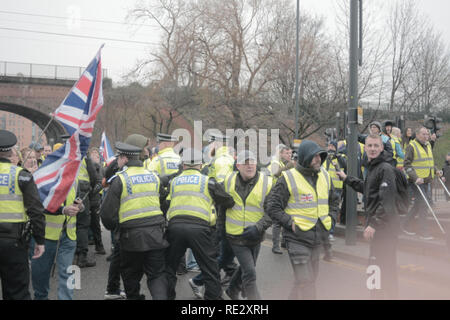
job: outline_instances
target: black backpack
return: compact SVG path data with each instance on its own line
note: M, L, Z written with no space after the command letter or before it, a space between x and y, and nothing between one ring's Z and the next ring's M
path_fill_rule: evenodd
M408 183L406 175L403 171L397 168L395 168L396 184L397 191L396 198L395 202L396 200L397 213L401 215L403 215L407 214L409 209L410 203L410 197L408 193Z

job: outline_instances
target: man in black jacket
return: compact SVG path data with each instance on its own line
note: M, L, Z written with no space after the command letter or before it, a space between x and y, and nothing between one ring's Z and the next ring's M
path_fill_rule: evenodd
M371 288L371 295L372 299L378 299L383 298L396 299L398 296L398 287L396 253L399 227L399 220L395 203L395 196L397 192L394 168L388 163L392 160L390 155L383 151L383 143L381 137L375 133L367 137L365 143L365 152L368 158L368 164L367 168L368 172L364 181L357 178L348 176L342 172L338 172L338 176L348 185L358 192L364 192L365 209L367 218L366 227L364 231L364 238L370 242L370 250L369 265L380 267L381 283L381 288Z
M100 216L106 229L115 230L119 224L120 258L120 268L127 299L145 299L145 296L140 294L140 281L144 272L147 277L147 284L153 299L167 299L167 291L168 285L165 273L165 250L168 246L168 242L164 239L165 219L160 206L164 202L167 195L166 187L169 181L163 179L159 179L155 174L145 170L139 158L142 148L127 144L118 142L115 147L119 152L117 163L122 170L116 174L116 178L112 181L105 199L100 210Z
M450 151L446 156L446 160L444 166L442 170L443 174L442 180L444 181L446 186L449 191L450 189ZM447 201L450 201L450 196L449 196L446 191L445 193Z
M339 204L339 199L335 193L329 176L325 169L321 166L327 156L327 152L311 141L305 140L300 145L298 151L298 162L295 168L284 172L268 196L267 211L272 219L279 222L284 227L283 231L287 246L288 252L294 272L295 281L288 299L316 299L315 281L318 275L319 257L322 240L327 237L331 226L332 218L335 222Z
M13 133L6 130L0 130L0 193L1 197L0 210L0 277L2 285L3 300L30 300L29 285L30 276L28 258L28 241L24 235L30 231L25 228L27 219L29 219L32 234L36 244L32 259L38 259L45 252L45 221L44 210L32 174L26 170L12 165L10 159L12 154L11 150L17 142L17 138Z

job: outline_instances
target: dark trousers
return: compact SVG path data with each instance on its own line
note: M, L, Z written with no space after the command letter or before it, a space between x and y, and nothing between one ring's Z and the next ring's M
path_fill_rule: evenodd
M240 246L231 244L232 248L235 255L240 265L237 271L233 275L230 282L229 289L232 292L236 294L240 291L238 288L242 288L245 293L246 297L250 300L262 300L258 290L256 280L256 263L260 250L261 244L253 246Z
M427 212L428 208L424 199L416 185L411 184L412 189L414 197L414 203L406 216L403 225L403 229L410 230L416 215L418 215L418 233L422 235L428 235L427 218ZM431 206L431 193L430 184L421 184L419 186L425 196L430 204Z
M31 300L31 296L29 290L29 286L30 276L28 260L28 248L18 243L18 241L11 239L0 239L0 277L2 286L3 298L5 300Z
M273 221L272 228L272 232L273 248L280 248L280 241L281 229L281 225L279 222Z
M113 250L111 254L110 266L109 267L108 275L107 292L110 293L120 293L120 266L121 262L120 255L120 242L118 240L113 242Z
M307 300L316 300L316 289L315 284L319 271L320 247L315 247L311 248L296 242L286 240L289 257L294 271L294 283L288 298L290 300L296 300L300 299Z
M89 211L90 206L89 197L85 197L87 198L83 201L84 207L85 205L85 210L81 212L77 215L76 227L77 241L77 245L76 254L87 254L88 250L88 236L90 224L90 209ZM80 198L84 197L82 192Z
M100 203L96 204L92 204L90 210L90 228L92 232L93 239L96 246L101 246L102 244L101 232L100 219L99 213Z
M120 267L126 295L128 300L141 300L145 298L144 296L140 294L140 282L144 273L147 277L147 285L153 300L166 300L168 283L164 272L165 270L165 249L140 252L133 252L122 250L120 252L120 258L121 262Z
M167 234L167 239L170 245L167 251L167 274L169 282L169 299L175 299L176 295L175 291L177 279L176 274L176 270L179 264L181 258L185 253L187 248L191 248L196 261L202 273L203 281L205 285L205 300L221 299L222 291L220 281L220 275L217 260L217 251L214 244L212 231L210 227L197 224L183 223L169 223Z
M376 231L370 245L370 250L369 265L375 265L380 268L381 284L381 288L377 289L371 289L370 294L372 299L398 299L398 286L397 263L397 257L396 255L398 239L392 232L387 232L381 229Z
M237 269L237 267L234 261L235 255L231 246L226 236L225 228L224 227L217 230L218 234L219 244L219 249L220 249L218 258L219 270L223 270L228 276L232 276Z

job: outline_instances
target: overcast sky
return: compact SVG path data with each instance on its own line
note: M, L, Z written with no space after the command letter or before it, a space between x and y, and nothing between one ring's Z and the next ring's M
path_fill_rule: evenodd
M105 43L102 56L104 68L108 69L108 75L116 82L120 81L122 75L132 68L138 58L145 57L158 41L156 25L142 26L136 33L136 27L123 24L126 14L136 1L132 0L38 0L0 0L0 61L81 66L86 66L94 56L101 44ZM418 0L419 8L427 15L450 48L450 20L448 16L450 9L450 0ZM300 7L302 11L323 16L327 22L328 27L332 26L334 19L335 0L300 0ZM94 38L69 37L64 34L89 36ZM54 34L35 33L29 31L49 32ZM365 6L371 1L381 0L364 0ZM111 39L124 40L115 42Z

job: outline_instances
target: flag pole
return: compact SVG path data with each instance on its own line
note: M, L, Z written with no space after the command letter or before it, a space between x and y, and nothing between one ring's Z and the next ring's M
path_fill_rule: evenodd
M52 116L50 120L49 120L47 124L44 128L43 130L40 134L36 143L39 144L41 139L43 135L47 130L50 125L54 119L54 115L52 113ZM26 162L26 161L33 150L32 148L27 154L25 158L22 163L22 166L24 166Z

